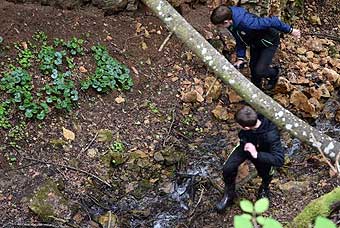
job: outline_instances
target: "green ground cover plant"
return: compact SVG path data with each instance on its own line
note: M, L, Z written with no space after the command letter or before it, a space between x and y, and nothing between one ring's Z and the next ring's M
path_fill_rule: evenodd
M16 122L14 117L19 112L23 113L23 118L43 120L54 109L69 111L76 105L79 98L79 93L76 85L80 84L73 75L78 74L74 70L76 66L75 57L79 58L85 54L84 40L74 37L69 40L65 40L56 38L50 42L47 36L44 32L36 32L29 41L18 42L13 45L17 52L16 58L11 58L15 61L10 63L5 63L1 65L0 88L1 97L0 102L0 128L11 129L11 122ZM109 92L116 89L127 90L131 88L133 84L129 69L125 66L109 55L107 49L101 45L96 45L91 48L97 64L96 71L81 82L81 88L85 90L92 88L101 93Z
M81 89L86 90L92 87L94 89L99 92L106 92L111 91L117 89L125 90L129 90L132 86L133 82L130 76L130 72L128 68L124 65L120 63L115 59L110 56L107 50L104 46L100 45L92 46L92 51L93 51L96 62L97 67L94 74L93 74L87 79L82 82Z

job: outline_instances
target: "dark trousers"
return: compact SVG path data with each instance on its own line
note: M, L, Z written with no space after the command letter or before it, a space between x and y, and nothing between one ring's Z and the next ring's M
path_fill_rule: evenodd
M225 186L230 188L234 188L237 174L238 168L244 161L248 159L249 160L254 164L256 169L257 169L259 175L262 179L262 183L267 184L271 181L271 177L270 173L271 169L272 166L268 164L259 162L251 156L249 152L245 151L239 146L234 149L234 150L226 161L223 166L223 176L225 184Z
M257 47L251 47L250 50L250 60L251 80L253 84L260 88L261 88L262 80L264 78L274 78L278 75L278 70L271 67L269 66L272 64L272 60L278 47L278 45L271 45L273 46L259 48Z

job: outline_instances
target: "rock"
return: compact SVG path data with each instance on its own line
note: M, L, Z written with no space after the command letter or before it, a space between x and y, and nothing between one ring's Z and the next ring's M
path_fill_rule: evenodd
M233 118L233 115L227 111L227 109L221 105L217 105L213 111L212 112L215 117L220 120L228 120Z
M57 184L51 180L48 180L41 186L37 189L31 199L29 199L29 209L33 211L41 220L46 222L53 220L50 216L66 219L71 219L71 206L68 200L67 201L59 190Z
M323 51L323 47L322 42L318 39L310 39L306 42L306 46L310 48L310 50L312 50L314 52L321 53L319 52Z
M290 103L294 105L297 110L299 110L303 111L307 114L313 117L317 117L315 112L315 108L309 101L306 95L301 92L302 91L295 90L291 95L290 99Z
M109 150L108 152L101 157L101 159L105 165L109 167L113 165L114 166L118 166L126 162L129 158L129 156L127 154L119 152L114 152L116 151Z
M229 87L228 86L226 93L228 96L230 104L231 103L237 103L243 100L243 98L238 95L234 90Z
M321 95L321 97L324 97L329 98L331 96L329 91L325 84L322 84L318 89Z
M312 97L316 99L317 100L319 100L320 99L322 94L320 90L319 90L314 87L310 87L307 91L310 95Z
M186 159L185 153L181 151L177 151L174 147L168 147L161 151L160 151L164 159L164 164L168 166L176 164Z
M276 92L274 93L281 93L285 94L291 91L292 90L292 86L289 81L285 78L281 77L279 77L279 79L274 91Z
M102 226L102 227L109 228L117 228L118 226L118 220L117 216L110 211L105 214L100 216L98 219L99 224L103 225Z
M157 151L159 152L154 153L154 157L155 161L159 162L164 161L164 158L161 152Z
M311 16L310 15L309 21L314 25L321 25L321 21L320 17L319 17L315 15Z
M171 182L166 182L162 184L160 188L161 191L167 194L172 193L174 190L174 184Z
M312 104L315 108L315 112L317 113L322 109L322 105L320 104L319 100L315 99L317 98L311 97L309 100L310 104Z
M90 148L89 150L88 148L87 155L91 158L95 158L97 156L98 150L97 148Z
M310 59L308 60L313 59L314 55L314 52L313 51L310 51L306 52L306 54L307 59Z
M290 103L289 99L289 95L285 94L275 94L274 96L274 100L275 100L279 103L284 107L286 108L288 107Z
M322 71L322 75L324 75L329 82L334 83L338 80L340 80L340 74L339 74L335 71L331 69L325 68Z
M301 193L307 191L308 187L309 187L310 183L309 181L290 181L283 184L279 185L279 189L282 191L286 192L286 194L289 193Z
M308 66L312 71L316 71L317 70L320 68L320 64L316 64L312 62L308 62Z
M183 93L181 99L184 102L188 103L192 103L196 102L198 97L198 93L195 91L190 91L186 93Z
M214 77L207 77L205 80L204 87L207 92L207 94L209 90L209 95L208 93L207 97L211 97L212 100L216 100L221 96L222 86L220 82Z
M150 180L144 179L138 182L138 186L135 188L131 194L136 198L139 199L143 198L143 197L149 190L153 188L153 185L148 181Z
M298 53L296 54L304 55L305 54L307 50L303 47L299 47L300 48L297 48L296 52Z
M105 129L101 129L98 131L98 135L96 141L99 142L108 142L112 141L113 137L113 134L111 130Z
M340 123L340 110L339 108L336 112L335 117L335 121L339 123Z

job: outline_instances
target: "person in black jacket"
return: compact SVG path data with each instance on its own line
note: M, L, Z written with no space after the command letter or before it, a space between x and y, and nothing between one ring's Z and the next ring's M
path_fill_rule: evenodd
M224 194L221 200L216 205L217 212L223 212L229 206L231 206L235 197L235 184L238 168L246 159L250 160L255 166L259 175L262 179L262 183L259 189L257 197L259 199L265 197L269 198L269 185L272 179L271 170L272 166L281 167L284 163L284 152L282 147L278 130L274 124L263 116L256 113L250 106L245 106L236 112L235 117L236 122L243 128L239 133L240 144L232 151L223 166L223 177L225 185Z
M301 35L300 30L292 28L292 26L282 22L279 18L274 16L268 17L259 17L246 11L245 9L241 7L221 5L213 10L210 19L212 23L220 29L228 29L236 40L236 52L238 60L234 64L235 68L240 68L241 65L245 63L246 51L246 47L250 46L250 60L251 80L253 84L262 90L262 80L265 78L269 78L268 84L266 89L271 90L275 87L279 77L279 66L271 67L273 57L280 43L280 32L289 33L299 38Z

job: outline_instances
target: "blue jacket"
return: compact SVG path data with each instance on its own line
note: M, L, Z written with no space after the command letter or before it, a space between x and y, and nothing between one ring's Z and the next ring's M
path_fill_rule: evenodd
M279 18L274 16L270 17L259 17L251 13L247 12L244 8L240 7L231 6L230 8L232 12L232 18L233 24L229 29L235 38L236 40L236 47L237 57L241 58L245 57L246 50L246 46L262 47L266 47L279 44L279 32L289 33L293 30L292 26L282 22Z

